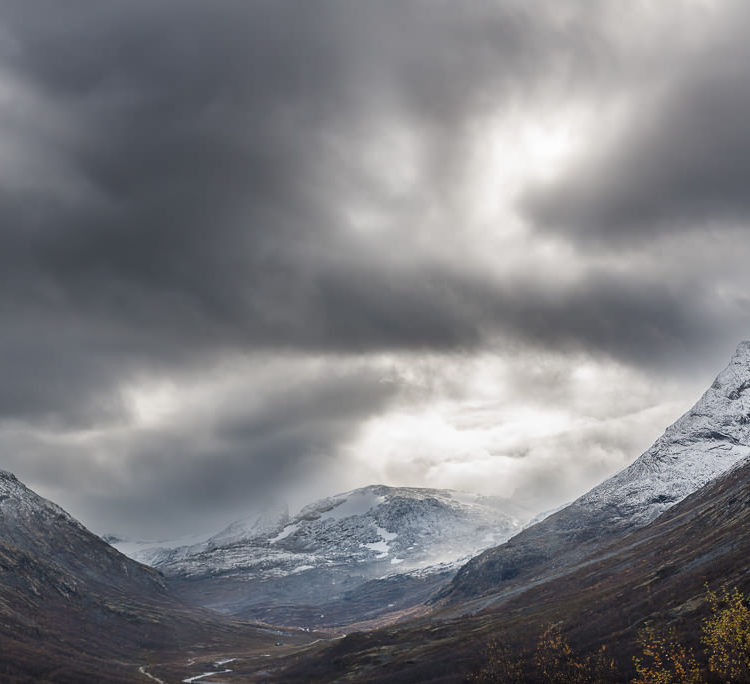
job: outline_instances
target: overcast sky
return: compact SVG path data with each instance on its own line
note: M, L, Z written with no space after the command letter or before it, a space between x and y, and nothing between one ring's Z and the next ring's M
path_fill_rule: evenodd
M568 501L630 462L696 400L750 329L750 7L747 2L519 0L502 2L271 0L4 0L0 6L0 464L95 529L144 538L213 531L245 513L287 500L293 508L319 497L371 483L456 488L506 496L536 511Z

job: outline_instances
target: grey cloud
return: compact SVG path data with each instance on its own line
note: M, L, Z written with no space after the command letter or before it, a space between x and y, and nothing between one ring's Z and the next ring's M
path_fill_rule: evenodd
M71 446L63 437L58 442L25 436L0 439L5 454L4 465L96 526L96 530L145 535L187 533L197 528L208 533L235 517L282 503L278 494L308 481L318 485L321 477L334 484L341 446L354 437L361 422L378 413L398 395L399 387L383 380L378 373L358 365L344 370L327 365L318 372L289 377L275 371L272 386L248 384L247 389L217 395L206 409L154 428L128 431L126 441L115 431L82 445ZM31 462L25 456L30 450L37 455Z
M738 225L746 227L750 216L750 202L745 183L750 171L750 135L746 123L750 115L750 77L746 68L750 55L747 30L749 15L743 4L727 3L720 22L706 21L708 37L699 48L685 55L665 46L663 64L655 65L657 86L650 84L632 97L628 122L601 145L592 145L582 162L565 170L564 175L550 185L529 189L522 204L534 222L551 230L564 231L583 243L601 248L631 243L643 244L660 232L678 235L687 231L733 229Z
M498 318L510 321L513 328L525 338L547 347L590 352L594 349L636 365L664 369L678 367L695 359L695 349L706 349L715 339L714 330L725 327L735 312L732 308L722 309L701 293L701 282L683 281L684 290L650 279L646 273L639 280L603 272L594 272L575 287L555 293L540 293L534 298L521 297L510 302Z
M18 382L7 386L2 406L13 415L50 412L55 404L64 421L87 415L121 376L139 367L165 370L231 349L290 348L352 352L387 349L467 347L479 344L485 324L473 274L446 270L418 251L404 256L399 234L416 230L422 214L450 194L472 117L530 96L550 72L589 70L585 23L564 22L551 11L548 18L520 3L427 12L422 5L354 5L350 3L222 2L70 4L62 15L57 4L6 3L2 12L7 41L0 57L4 72L24 97L26 112L5 108L0 115L10 123L20 158L13 170L15 184L0 191L0 311L3 327L17 331L3 345L18 368L50 380L28 383L16 402ZM358 150L378 122L404 121L425 149L413 198L391 196L357 160ZM390 230L380 245L350 234L338 207L354 194L379 206L389 215ZM31 345L21 338L29 317L35 322ZM44 171L44 179L23 174L29 164ZM43 340L56 341L48 354Z
M736 36L704 62L686 62L677 54L658 74L675 75L660 100L642 102L635 73L645 62L618 32L621 3L498 2L462 4L167 0L98 2L7 1L0 10L0 111L0 340L2 433L26 424L31 442L3 457L5 465L42 481L71 482L90 471L86 514L173 516L226 499L225 511L289 476L332 465L361 421L399 400L397 391L371 377L365 365L378 353L512 353L513 345L612 356L639 367L685 370L689 359L725 358L713 348L746 335L747 303L742 273L724 280L729 297L714 298L710 286L720 265L693 275L694 260L665 276L635 248L618 254L610 270L585 263L589 238L620 246L625 228L634 233L658 222L680 231L680 219L741 220L747 207L740 180L745 174L745 75L725 63L746 54ZM479 121L509 112L532 117L574 100L585 107L624 93L638 112L622 145L608 147L584 169L568 169L559 184L528 197L532 228L554 227L582 261L577 281L556 288L550 273L529 272L525 278L491 270L460 249L463 216L455 212ZM294 396L265 390L266 406L237 407L217 399L217 419L191 428L189 416L153 433L128 432L128 408L118 390L139 378L181 377L236 354L320 355L333 364L363 359L364 367L350 377L308 383L290 370ZM100 473L91 454L35 441L35 431L67 436L82 428L112 429L123 441L106 441ZM399 188L381 135L404 130L414 148L412 176ZM360 234L350 226L349 205L373 209L383 226L380 234ZM111 488L123 470L129 479L123 494ZM651 67L662 46L651 46ZM602 144L595 130L589 147Z

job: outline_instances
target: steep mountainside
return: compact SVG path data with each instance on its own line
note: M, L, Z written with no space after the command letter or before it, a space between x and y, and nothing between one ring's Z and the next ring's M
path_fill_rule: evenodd
M284 624L331 625L366 619L390 610L400 610L424 599L438 586L446 583L459 561L508 538L519 529L526 518L521 514L509 515L507 501L443 490L370 486L313 503L291 519L284 512L246 521L239 521L203 543L182 548L141 550L138 557L157 566L181 595L196 602L242 617L257 617Z
M523 531L501 546L486 551L466 564L454 578L449 592L455 598L474 595L492 590L504 581L519 581L559 571L601 546L648 522L750 454L750 342L743 342L738 347L730 363L694 407L667 429L651 448L628 467L553 515Z
M679 638L700 651L700 623L706 612L706 585L715 590L728 585L750 595L750 458L745 460L648 523L551 578L516 586L503 583L494 594L466 600L460 611L456 605L440 608L432 615L394 628L353 635L290 663L270 663L281 668L274 673L276 682L330 682L337 681L404 682L424 681L459 682L486 662L486 646L491 640L502 646L501 657L521 660L524 681L539 681L532 670L539 636L548 625L557 624L579 657L596 652L603 644L617 663L620 681L631 681L633 656L637 653L637 633L647 623L657 629L674 628Z
M235 625L215 614L187 606L171 596L160 573L129 559L97 537L59 507L34 493L9 473L0 470L0 681L67 681L71 682L144 681L144 675L137 670L155 656L201 644L204 649L215 643L270 644L276 637L245 626Z
M126 557L94 535L57 505L41 497L24 485L11 473L0 471L0 541L9 549L46 560L60 572L69 576L72 583L70 591L74 592L82 582L101 583L112 590L145 592L155 596L166 596L166 589L163 578L157 572Z

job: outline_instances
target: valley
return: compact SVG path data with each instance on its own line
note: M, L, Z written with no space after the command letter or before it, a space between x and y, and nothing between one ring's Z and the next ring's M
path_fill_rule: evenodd
M730 587L750 592L750 344L744 342L701 399L630 466L561 509L525 527L531 515L504 500L451 491L373 485L314 502L291 517L285 510L236 521L206 540L181 546L120 543L134 558L122 554L55 505L32 492L8 472L0 472L0 628L2 681L318 682L460 681L486 667L487 649L497 642L525 668L524 681L536 681L533 666L539 635L552 624L584 658L593 658L604 645L622 682L632 677L638 637L645 625L668 629L698 649L695 627L707 613L706 591Z

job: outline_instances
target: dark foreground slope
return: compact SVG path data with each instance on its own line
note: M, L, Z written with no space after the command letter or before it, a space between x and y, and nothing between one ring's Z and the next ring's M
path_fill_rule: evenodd
M197 652L218 648L271 644L279 637L244 625L234 624L211 612L188 608L170 595L160 574L120 554L54 504L35 494L10 474L0 470L0 682L83 682L146 681L138 667L180 651Z
M687 641L696 641L700 618L705 611L705 587L736 586L747 594L750 590L750 465L747 461L677 504L654 521L620 539L557 576L523 588L513 587L461 604L461 610L476 612L455 617L448 607L423 620L394 629L352 635L316 655L295 662L274 673L274 681L326 681L353 680L373 682L459 681L482 665L484 644L495 637L515 655L530 662L537 638L546 625L558 623L576 651L586 655L605 643L618 662L621 681L629 679L638 630L648 621L653 625L674 627Z
M743 342L738 347L730 362L693 408L666 430L662 437L630 466L593 489L565 508L520 533L501 546L486 551L473 559L458 572L446 594L456 600L483 594L505 584L521 584L555 574L573 565L602 546L651 521L670 507L707 483L750 454L750 342Z

